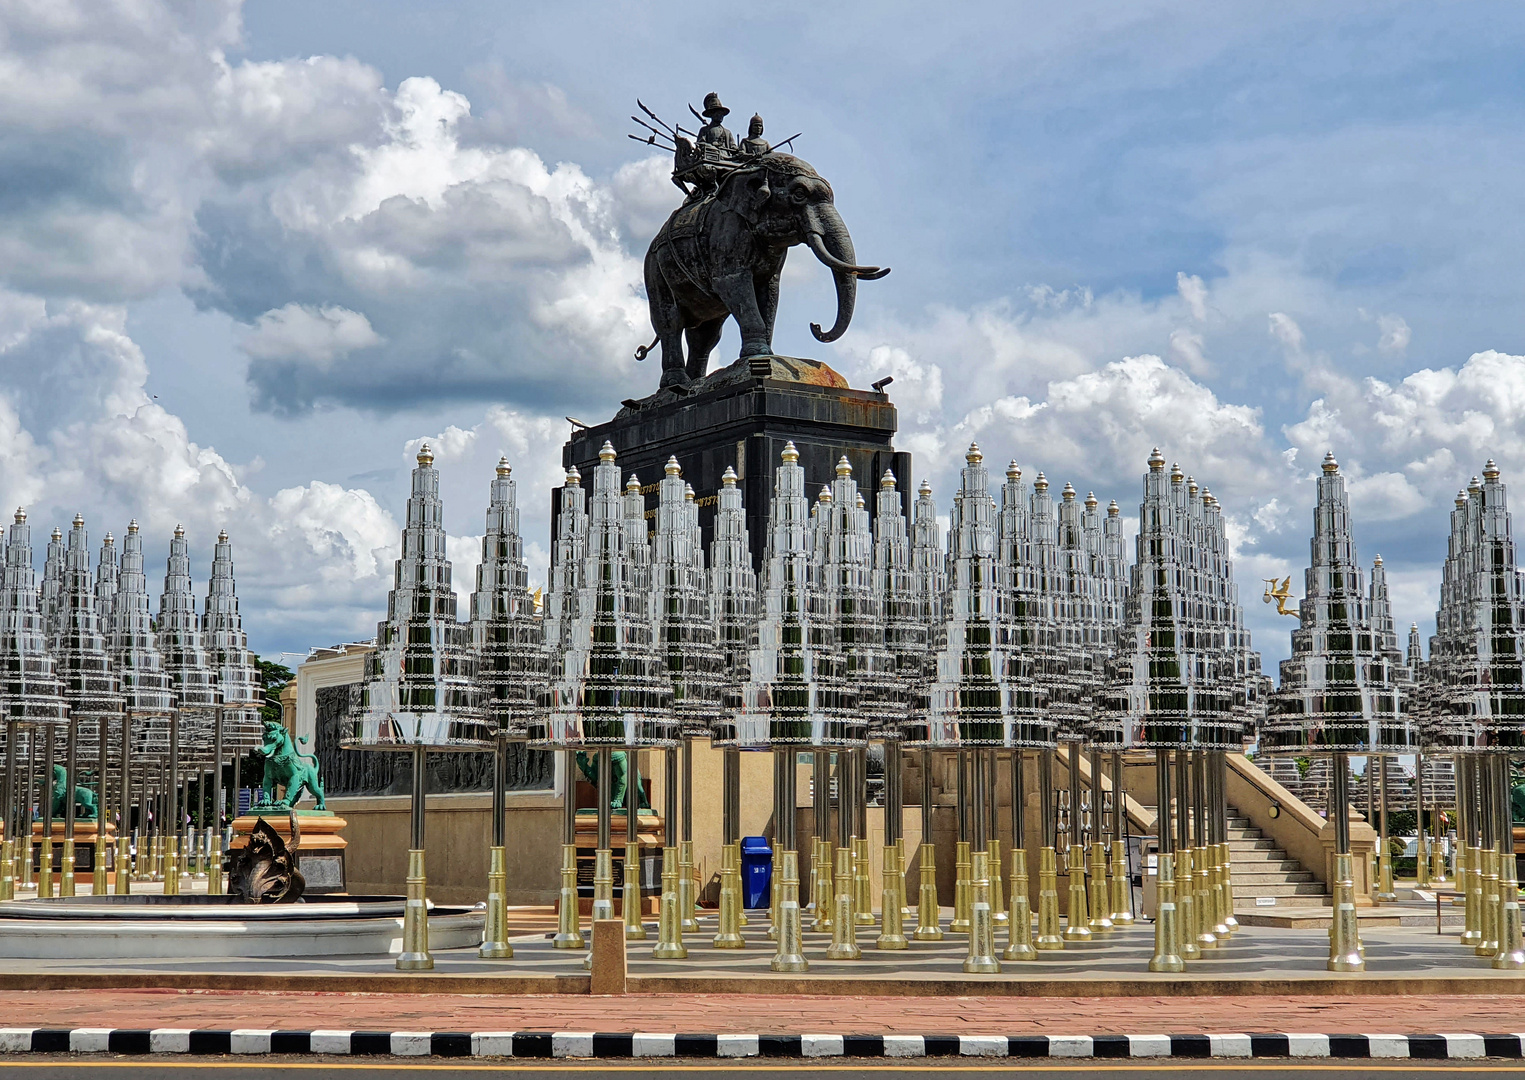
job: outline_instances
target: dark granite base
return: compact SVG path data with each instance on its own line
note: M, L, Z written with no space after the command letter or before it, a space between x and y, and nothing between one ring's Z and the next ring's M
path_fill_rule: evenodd
M786 442L795 442L811 496L834 478L837 461L845 454L871 510L885 470L893 470L907 517L914 498L910 454L896 452L891 443L897 427L897 412L885 393L849 389L840 375L820 362L786 357L746 358L693 384L686 395L663 391L644 399L629 401L612 421L577 431L563 448L564 465L578 467L589 490L600 447L606 439L615 446L623 477L636 472L646 499L649 528L654 529L658 489L669 456L675 456L696 493L705 546L708 550L720 481L727 466L736 469L742 487L754 562L760 565L774 472ZM551 510L554 533L560 490L553 490Z

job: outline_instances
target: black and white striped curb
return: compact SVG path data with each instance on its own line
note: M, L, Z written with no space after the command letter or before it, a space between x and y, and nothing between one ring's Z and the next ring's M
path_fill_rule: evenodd
M1458 1059L1525 1056L1525 1034L1261 1034L1041 1036L971 1036L803 1034L792 1035L556 1032L458 1032L229 1029L0 1028L0 1053L31 1053L364 1055L463 1057L575 1058L689 1057L704 1058L782 1057L787 1058L844 1057L912 1058L946 1056L1033 1058L1262 1057Z

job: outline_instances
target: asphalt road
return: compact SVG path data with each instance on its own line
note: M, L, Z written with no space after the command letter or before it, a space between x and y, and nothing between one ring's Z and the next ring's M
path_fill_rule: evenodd
M829 1064L810 1063L786 1064L748 1060L725 1064L660 1062L588 1061L459 1064L455 1063L394 1064L352 1059L178 1059L171 1062L101 1056L33 1058L19 1056L0 1061L0 1080L249 1080L249 1071L294 1073L294 1080L357 1080L357 1072L369 1080L486 1080L495 1074L516 1080L566 1080L571 1075L609 1075L636 1079L681 1074L683 1080L732 1080L740 1075L751 1080L838 1080L848 1077L872 1080L938 1080L949 1075L1018 1076L1025 1080L1075 1080L1076 1074L1105 1076L1106 1080L1162 1080L1162 1074L1190 1074L1191 1080L1254 1076L1258 1080L1307 1080L1320 1074L1345 1080L1397 1080L1443 1076L1448 1080L1525 1073L1525 1062L1511 1061L1361 1063L1349 1060L1213 1062L1172 1060L1148 1064L1078 1060L1073 1065L981 1063L948 1059L945 1064L886 1064L877 1060L843 1060Z

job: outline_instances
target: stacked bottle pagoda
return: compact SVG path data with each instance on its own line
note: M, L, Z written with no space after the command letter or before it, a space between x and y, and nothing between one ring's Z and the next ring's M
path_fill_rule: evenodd
M1457 888L1467 897L1467 918L1462 940L1503 970L1525 966L1513 853L1510 759L1525 750L1525 612L1505 483L1494 461L1487 461L1481 482L1476 478L1457 496L1429 660L1425 666L1424 730L1426 751L1455 754L1460 855Z
M1364 970L1364 958L1355 919L1353 872L1349 834L1348 755L1413 753L1419 743L1401 692L1402 657L1383 649L1374 625L1352 534L1344 479L1332 454L1326 454L1318 480L1310 565L1305 574L1305 594L1299 605L1299 627L1292 631L1292 656L1282 663L1280 688L1272 694L1260 744L1266 754L1325 755L1332 757L1333 775L1330 815L1335 827L1335 916L1331 923L1330 970Z

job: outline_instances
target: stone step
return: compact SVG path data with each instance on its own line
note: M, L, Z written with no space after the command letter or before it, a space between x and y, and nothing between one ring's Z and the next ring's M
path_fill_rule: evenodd
M1314 881L1298 883L1266 883L1241 886L1237 878L1233 884L1235 898L1261 896L1289 897L1320 896L1327 895L1327 891L1322 883Z
M1231 853L1239 851L1270 850L1277 850L1275 841L1267 838L1260 839L1248 839L1238 840L1232 839L1228 841Z
M1232 880L1237 888L1241 883L1248 885L1283 883L1305 883L1314 881L1313 873L1300 869L1295 871L1262 873L1253 871L1244 872L1235 866L1232 873Z
M1240 851L1230 850L1230 861L1235 864L1264 863L1277 863L1296 862L1289 859L1285 852L1278 849L1257 849L1246 851ZM1294 869L1298 866L1287 866L1286 869Z

